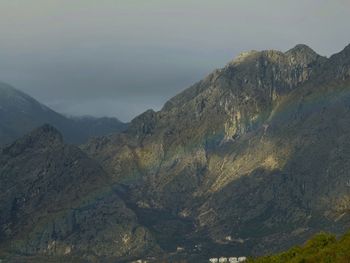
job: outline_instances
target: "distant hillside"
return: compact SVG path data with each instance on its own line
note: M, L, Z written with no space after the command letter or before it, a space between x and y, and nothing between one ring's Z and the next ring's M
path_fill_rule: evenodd
M316 235L312 238L306 242L304 246L296 246L292 248L285 252L274 255L249 260L248 263L298 263L296 262L315 263L350 262L350 232L344 235L344 236L337 240L335 236L331 234L325 233L321 233Z
M109 134L119 132L124 130L127 128L127 124L122 122L115 118L109 117L100 117L100 118L89 116L84 116L80 117L69 117L69 119L73 122L74 122L77 127L77 129L82 130L87 138L95 136L95 137L99 136L103 136Z
M125 129L127 125L114 118L95 118L91 117L71 118L66 117L52 110L28 95L4 83L0 83L0 145L4 145L11 142L35 128L46 123L53 125L62 132L65 140L70 143L76 143L78 144L86 142L89 137L94 136L106 135L110 133L120 132Z

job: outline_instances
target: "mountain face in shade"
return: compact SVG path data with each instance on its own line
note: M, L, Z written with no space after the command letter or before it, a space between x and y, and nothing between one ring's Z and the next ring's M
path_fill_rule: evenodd
M112 133L121 131L126 128L127 125L114 118L95 118L91 117L71 118L66 117L55 112L26 94L4 83L0 83L0 145L4 145L11 142L16 139L35 128L44 124L49 123L59 129L64 134L64 139L71 143L81 143L86 142L89 137L105 135Z
M0 249L19 255L64 256L69 263L72 257L78 256L83 259L104 258L122 258L135 257L151 252L157 248L149 231L138 223L136 216L124 203L111 187L109 178L100 166L94 161L89 158L77 147L63 144L61 135L53 126L46 125L39 128L8 146L2 149L0 155L0 215ZM18 258L16 262L26 262L24 258Z
M197 243L201 243L202 253L209 256L236 251L248 254L259 254L282 249L302 241L319 230L330 230L340 233L350 226L349 201L350 196L347 170L349 165L350 117L350 46L329 58L322 57L305 45L298 45L285 53L278 51L252 51L244 53L221 69L215 71L207 77L168 101L160 112L148 111L134 119L125 133L92 140L82 148L93 158L99 161L115 182L123 183L128 190L128 197L140 211L155 210L175 216L180 225L187 220L193 223L194 228L175 241L170 239L171 235L163 221L152 222L148 227L156 233L162 228L162 234L158 235L160 246L167 247L167 242L185 246L189 252Z

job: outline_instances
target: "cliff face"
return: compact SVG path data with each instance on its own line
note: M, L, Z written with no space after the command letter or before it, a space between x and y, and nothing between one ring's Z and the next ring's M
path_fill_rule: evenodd
M287 246L300 241L319 229L330 228L339 232L348 226L348 179L345 171L348 165L347 144L350 127L346 121L349 117L349 47L329 58L321 57L305 45L299 45L285 53L277 51L252 51L241 55L223 68L215 71L204 79L167 102L160 112L148 111L133 120L125 134L91 140L83 149L102 164L115 182L126 184L129 190L129 197L139 209L156 209L194 221L196 233L201 233L215 244L245 247L252 253L262 253Z
M57 130L49 125L45 125L1 150L0 157L0 215L0 251L4 250L19 255L66 256L66 257L77 256L84 258L104 257L119 258L142 255L147 251L149 253L154 247L153 238L147 229L140 226L134 213L128 209L112 188L108 177L101 167L76 147L63 144L62 137Z

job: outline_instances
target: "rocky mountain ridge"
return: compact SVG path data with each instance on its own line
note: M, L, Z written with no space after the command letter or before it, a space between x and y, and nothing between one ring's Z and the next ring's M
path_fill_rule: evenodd
M195 228L192 238L198 233L208 237L215 245L226 244L232 248L239 247L256 254L280 249L301 241L320 229L329 228L340 233L349 226L346 213L335 212L333 208L345 205L347 198L346 175L340 172L348 164L344 158L334 167L335 159L348 154L344 147L348 130L346 123L348 116L349 58L349 46L339 53L327 58L318 55L305 45L299 45L285 53L277 51L250 52L240 57L168 101L160 112L148 111L133 120L124 134L93 140L82 148L91 156L98 160L109 173L115 182L126 184L129 189L129 195L140 208L158 209L193 221ZM331 169L336 170L336 178L324 173ZM330 189L328 184L333 184L336 191ZM328 154L339 151L337 155Z

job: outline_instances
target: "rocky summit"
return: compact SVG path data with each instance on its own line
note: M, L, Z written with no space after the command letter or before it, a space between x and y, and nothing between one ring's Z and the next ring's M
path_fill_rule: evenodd
M3 149L0 157L1 203L1 246L3 253L32 256L73 256L88 259L112 258L117 261L129 260L131 256L142 259L163 260L191 260L206 262L210 258L259 255L282 250L296 244L300 244L317 232L324 230L340 234L350 228L350 179L347 172L350 167L350 46L328 58L319 55L306 45L298 45L287 52L272 50L247 52L171 99L157 112L150 109L134 119L124 132L95 138L78 148L63 144L55 129L45 126Z

